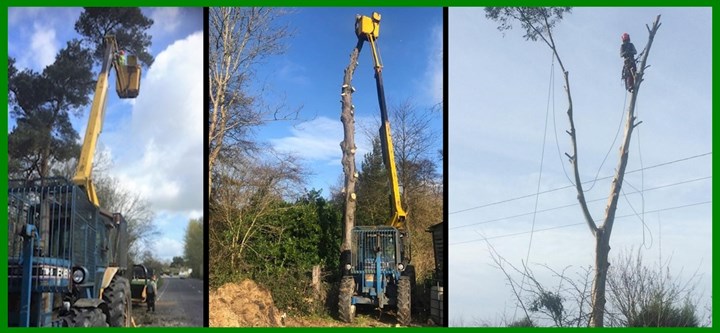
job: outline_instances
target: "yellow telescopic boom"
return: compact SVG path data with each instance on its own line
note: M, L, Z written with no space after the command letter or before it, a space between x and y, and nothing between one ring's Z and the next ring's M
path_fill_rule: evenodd
M384 88L382 77L382 66L376 44L376 40L379 36L379 24L381 17L379 13L374 12L371 17L358 15L356 18L356 34L358 38L358 46L362 45L363 41L369 41L372 50L378 99L381 113L381 126L379 130L383 159L385 165L389 176L391 189L391 203L392 215L388 224L389 225L403 231L406 229L406 218L407 214L402 206L401 199L390 126L385 99Z
M114 36L105 36L105 52L101 69L97 82L81 152L73 182L85 190L90 201L97 206L100 206L92 179L92 167L98 139L102 129L107 98L108 80L111 68L116 68L116 90L120 98L133 98L137 97L139 90L141 71L135 56L127 57L127 63L122 63L124 58L119 57L119 49Z

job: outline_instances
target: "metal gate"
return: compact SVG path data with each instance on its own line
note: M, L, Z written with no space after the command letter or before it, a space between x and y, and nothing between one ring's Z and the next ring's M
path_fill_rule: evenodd
M99 215L99 210L88 200L86 195L80 188L63 178L47 178L29 181L23 180L11 180L8 184L8 277L9 323L11 327L20 318L30 313L29 325L34 326L42 326L49 325L56 319L52 317L53 310L61 300L53 295L69 291L71 270L73 266L84 266L90 273L90 281L96 281L94 274L99 271L97 265L102 259L106 229ZM24 310L22 304L28 304ZM29 268L28 262L33 263Z

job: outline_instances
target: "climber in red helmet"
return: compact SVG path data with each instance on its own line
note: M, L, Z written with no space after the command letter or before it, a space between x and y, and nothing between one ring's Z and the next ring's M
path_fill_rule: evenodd
M630 37L628 33L623 33L621 37L622 41L621 49L620 54L624 59L624 64L622 72L622 80L625 82L626 88L629 92L633 92L634 82L634 78L636 71L636 65L635 56L637 52L632 42L630 42Z

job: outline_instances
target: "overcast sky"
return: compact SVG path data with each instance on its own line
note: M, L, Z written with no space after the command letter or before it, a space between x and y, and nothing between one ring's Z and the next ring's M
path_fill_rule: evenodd
M563 153L571 151L568 134L567 103L558 66L554 68L555 80L551 90L551 50L541 42L525 42L519 29L499 33L496 23L485 19L483 8L451 8L449 22L449 174L449 307L451 325L501 324L500 317L513 318L515 301L501 271L491 266L487 240L505 259L518 266L527 259L541 280L552 285L552 276L535 264L546 264L559 271L570 265L570 273L594 264L594 239L584 221L572 187L535 196L536 193L570 186L571 168ZM670 261L670 271L685 280L697 271L699 292L703 295L701 306L710 305L711 285L711 128L711 10L707 8L576 8L556 28L554 36L561 58L570 75L582 181L602 180L585 185L588 200L591 213L596 220L602 218L610 184L610 176L617 165L626 92L620 80L622 60L619 56L620 35L627 31L639 52L645 47L648 34L645 26L662 13L662 25L653 43L636 110L640 125L633 134L628 171L646 168L643 172L627 173L611 239L611 262L622 250L641 249L647 264ZM527 195L528 197L494 205L490 204ZM685 208L667 209L690 204Z
M287 53L270 58L258 68L257 86L269 87L262 96L271 104L283 103L290 108L301 108L298 121L275 122L261 128L257 131L259 140L268 142L278 150L299 155L311 175L307 180L307 188L323 189L322 195L328 197L330 187L337 186L342 172L340 143L343 139L343 126L340 120L340 94L344 70L349 62L349 56L357 41L354 28L356 14L371 15L373 10L381 13L380 36L377 42L384 67L383 77L388 110L392 114L394 107L409 99L418 110L427 110L442 100L442 8L296 8L281 19L295 34L287 40ZM353 79L356 128L356 164L359 170L364 155L370 151L370 143L365 132L377 133L380 116L374 77L373 63L370 46L366 44L362 50ZM435 132L434 152L442 148L442 113L431 113L432 128ZM430 154L436 159L438 154Z
M203 120L203 17L201 8L144 8L143 13L154 20L154 25L148 32L152 37L151 53L156 59L150 69L144 69L139 97L134 100L119 100L113 90L109 92L104 126L97 149L111 156L113 163L108 173L117 178L126 190L138 193L150 203L155 215L154 222L161 234L150 246L158 257L165 259L183 255L183 237L188 220L202 216L203 210ZM56 54L72 37L78 37L73 28L73 24L81 14L82 8L9 8L8 19L8 54L16 58L18 69L28 68L39 71L53 62ZM82 117L71 120L80 137L84 136L90 105ZM9 119L9 131L15 122ZM113 73L109 80L115 81Z

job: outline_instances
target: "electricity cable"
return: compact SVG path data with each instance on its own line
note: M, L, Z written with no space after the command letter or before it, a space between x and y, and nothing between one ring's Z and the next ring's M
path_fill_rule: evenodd
M459 229L474 226L496 222L500 221L507 220L519 217L526 216L533 214L535 212L528 212L524 213L478 222L464 225L460 226L450 227L449 230L455 229ZM703 180L712 179L712 176L706 176L682 181L658 186L651 188L645 189L645 191L651 191L666 188ZM537 213L541 213L566 208L573 207L577 205L577 203L570 204L539 210L538 209ZM608 198L604 197L586 201L589 203L606 200ZM629 183L626 184L630 185L636 191L627 193L629 194L635 194L641 192Z
M488 240L516 236L525 234L529 233L526 231L522 232L486 237L484 238L458 242L449 244L450 245L457 245ZM667 211L684 208L703 205L713 203L709 200L707 201L699 202L677 206L672 207L668 207L655 210L648 211L645 213L653 213ZM557 226L534 230L537 232L552 230L569 227L581 225L586 225L585 221L584 222L576 223ZM634 214L628 214L626 215L616 216L615 219L630 217L634 216Z
M665 166L698 158L710 155L712 154L712 152L708 152L669 161L646 167L642 169L637 169L625 172L626 175L633 173ZM493 202L476 206L458 210L457 211L449 212L449 214L456 214L488 207L521 199L523 199L536 196L534 192L533 194L529 194ZM542 191L539 194L545 194L573 187L572 185L569 185ZM598 180L603 180L612 178L615 175L598 178ZM588 181L583 184L591 182L592 181Z

